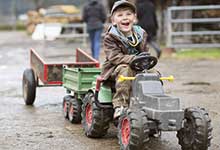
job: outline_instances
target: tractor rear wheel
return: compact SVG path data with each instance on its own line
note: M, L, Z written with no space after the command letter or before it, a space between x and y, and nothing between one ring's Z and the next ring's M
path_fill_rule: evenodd
M124 112L121 116L119 120L118 129L119 130L118 135L119 142L120 146L120 149L125 150L140 150L138 149L144 150L148 150L148 146L147 146L149 139L149 132L148 121L146 116L144 116L143 112L139 111L136 110L136 111L128 109L128 110Z
M179 144L181 145L182 149L183 150L207 150L210 145L211 137L212 139L211 132L212 132L211 121L208 114L205 110L204 108L194 107L190 108L187 108L185 111L184 118L185 116L184 123L184 127L177 132L177 136L179 140Z
M82 109L82 123L85 133L85 135L89 137L96 138L101 137L107 134L107 130L109 129L109 124L112 119L112 114L111 109L98 108L95 102L94 95L92 92L88 92L90 93L87 93L83 100Z
M73 98L70 100L68 112L69 121L72 123L80 123L81 121L81 114L82 110L81 107L82 103L81 105L81 100L77 100L76 98Z
M34 101L35 101L36 91L36 84L35 77L33 69L26 69L23 74L22 86L23 92L23 97L26 105L33 105Z

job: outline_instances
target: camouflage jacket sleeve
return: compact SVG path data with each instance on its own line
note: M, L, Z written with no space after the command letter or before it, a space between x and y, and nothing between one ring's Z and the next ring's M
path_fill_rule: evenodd
M104 39L104 46L105 50L106 58L109 62L110 64L115 65L124 64L128 64L132 61L135 56L134 55L130 55L125 52L126 51L124 46L111 35L107 33Z

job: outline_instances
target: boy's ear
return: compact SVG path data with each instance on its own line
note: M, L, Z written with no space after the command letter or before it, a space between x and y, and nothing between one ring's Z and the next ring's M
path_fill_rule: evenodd
M138 20L137 18L137 14L135 14L135 19L133 20L134 24L137 24Z
M111 19L112 25L116 25L115 20L114 22L114 17L112 15Z

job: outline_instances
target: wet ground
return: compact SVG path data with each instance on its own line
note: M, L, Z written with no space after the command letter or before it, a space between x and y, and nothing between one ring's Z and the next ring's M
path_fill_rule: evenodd
M119 148L117 137L117 130L113 125L106 136L100 139L89 139L84 134L80 124L74 125L65 120L62 114L62 99L65 94L64 88L60 87L48 87L38 88L36 100L34 106L25 106L22 96L22 74L24 70L29 67L29 48L32 47L36 49L40 49L47 53L70 55L75 53L74 49L80 45L68 42L45 43L37 41L32 41L24 32L0 32L0 115L0 150L27 150L25 149L37 150L41 149L48 150L74 150L78 149L83 150L118 150ZM181 103L182 107L197 106L205 107L208 111L212 120L213 132L213 138L210 150L220 150L220 91L220 60L178 60L168 57L164 57L159 62L157 67L164 76L173 74L176 79L173 83L164 82L164 87L167 94L181 98ZM160 138L152 138L149 144L150 150L180 150L175 132L163 133Z

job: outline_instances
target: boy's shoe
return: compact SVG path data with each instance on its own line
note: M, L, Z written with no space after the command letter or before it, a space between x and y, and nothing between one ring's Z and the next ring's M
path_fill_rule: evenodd
M120 117L124 110L124 107L122 106L120 107L116 107L115 109L113 118L116 119L118 119Z

